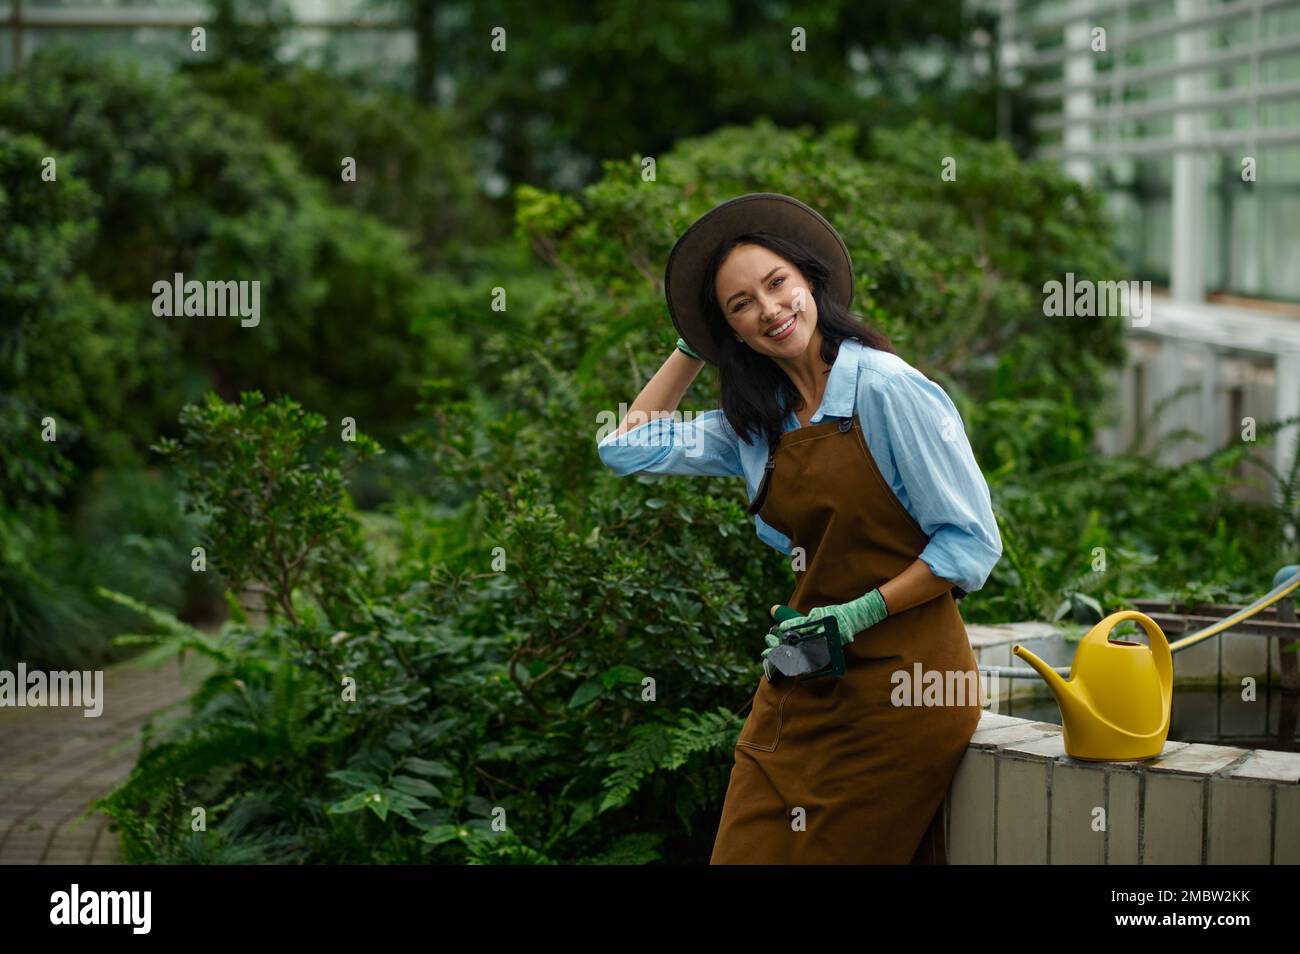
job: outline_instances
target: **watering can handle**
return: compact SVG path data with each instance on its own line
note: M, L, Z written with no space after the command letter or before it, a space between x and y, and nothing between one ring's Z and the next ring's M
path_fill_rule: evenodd
M1171 651L1166 637L1156 621L1142 612L1135 610L1127 610L1115 613L1105 618L1097 629L1098 634L1108 641L1110 633L1118 624L1127 620L1136 620L1146 633L1150 642L1150 647L1161 684L1165 706L1171 701L1173 672Z

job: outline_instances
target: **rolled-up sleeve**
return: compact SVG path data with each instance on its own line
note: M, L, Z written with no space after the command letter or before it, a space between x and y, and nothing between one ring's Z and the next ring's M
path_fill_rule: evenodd
M943 388L917 371L894 374L884 385L882 399L893 454L916 520L930 540L919 556L937 577L952 581L968 593L982 588L1002 553L1002 543L992 508L987 483L977 463L957 410Z
M680 420L657 418L621 434L611 433L599 441L597 449L602 462L620 476L639 473L711 476L744 476L736 435L720 410L711 410Z

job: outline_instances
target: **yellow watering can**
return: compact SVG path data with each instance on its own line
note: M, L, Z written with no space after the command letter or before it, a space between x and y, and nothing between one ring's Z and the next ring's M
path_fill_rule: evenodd
M1156 622L1139 611L1131 610L1111 614L1094 626L1078 645L1068 682L1043 660L1017 643L1011 651L1029 664L1048 682L1062 713L1064 747L1069 757L1094 761L1132 761L1154 757L1162 751L1169 730L1172 698L1172 655L1166 638ZM1108 638L1110 632L1119 622L1136 619L1148 635L1151 645Z

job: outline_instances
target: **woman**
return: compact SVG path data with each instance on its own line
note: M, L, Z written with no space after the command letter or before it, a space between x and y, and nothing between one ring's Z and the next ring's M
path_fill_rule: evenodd
M786 603L807 616L781 623L782 630L813 618L834 617L844 647L843 677L761 679L739 739L711 863L946 863L942 802L980 716L976 665L955 600L982 586L1002 551L987 489L953 403L941 388L899 357L885 337L850 315L854 275L846 246L825 218L792 197L758 192L723 203L700 219L678 239L664 279L669 308L679 334L678 348L641 392L619 429L599 443L600 456L614 471L746 476L759 539L792 556L797 585ZM722 406L687 423L662 416L629 433L646 416L671 415L705 360L720 367ZM919 706L910 685L919 671L929 686L937 672L944 692L928 692Z

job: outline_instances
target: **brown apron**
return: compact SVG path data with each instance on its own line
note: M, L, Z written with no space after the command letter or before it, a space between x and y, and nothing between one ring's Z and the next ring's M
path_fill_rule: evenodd
M739 740L710 864L946 864L942 806L951 780L981 717L978 694L965 694L965 705L893 705L894 672L939 671L948 687L950 670L961 672L966 686L974 686L978 667L951 590L940 596L892 616L860 633L845 648L845 675L806 681L786 677L773 684L762 676ZM787 604L805 614L817 606L851 601L898 575L915 561L929 540L893 492L870 455L856 414L851 420L827 421L783 433L771 462L759 516L804 550L806 565Z

